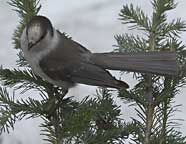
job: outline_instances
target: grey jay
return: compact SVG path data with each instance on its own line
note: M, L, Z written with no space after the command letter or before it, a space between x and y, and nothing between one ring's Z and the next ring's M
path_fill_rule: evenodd
M162 75L176 75L177 69L176 60L176 56L175 52L166 51L156 52L149 52L127 53L123 53L119 52L115 53L112 52L108 53L93 53L86 48L80 44L74 41L63 33L62 33L54 28L53 27L49 19L43 16L34 16L28 24L24 30L21 37L21 48L23 52L25 58L30 65L35 74L39 76L45 80L53 84L67 89L73 86L77 83L82 83L82 84L98 86L114 88L118 89L123 88L129 88L128 84L123 81L118 80L110 74L108 70L114 70L129 71L145 73L150 73Z

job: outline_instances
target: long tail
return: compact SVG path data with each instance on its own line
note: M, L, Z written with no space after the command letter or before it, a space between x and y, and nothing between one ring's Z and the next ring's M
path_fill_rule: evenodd
M115 70L122 70L129 71L146 73L150 73L164 75L176 75L178 70L178 68L176 60L176 54L175 52L163 51L161 52L149 52L129 53L94 53L91 58L93 62L97 65L106 69Z

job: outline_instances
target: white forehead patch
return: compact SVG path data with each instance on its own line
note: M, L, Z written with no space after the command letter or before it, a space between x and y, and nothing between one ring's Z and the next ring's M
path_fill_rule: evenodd
M28 40L31 41L35 42L39 40L42 35L42 33L41 29L40 24L36 24L32 25L31 27L29 27L28 31L27 35L28 33Z

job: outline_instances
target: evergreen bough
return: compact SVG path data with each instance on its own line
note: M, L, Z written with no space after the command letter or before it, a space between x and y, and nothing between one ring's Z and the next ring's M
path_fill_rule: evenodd
M124 5L120 12L119 16L123 24L129 24L130 30L137 29L145 35L143 36L127 34L116 35L115 38L118 44L115 51L120 52L158 51L168 50L177 52L177 59L179 63L179 72L177 77L163 77L158 75L134 73L134 77L138 82L133 89L119 91L118 96L124 102L128 101L134 106L137 113L137 116L127 123L122 119L121 108L114 102L112 94L110 90L100 87L94 97L87 96L80 102L73 100L73 97L65 97L66 94L62 88L55 86L43 80L34 74L24 58L20 48L20 37L23 30L30 19L35 15L37 15L41 7L39 0L10 0L9 3L18 14L20 18L20 23L14 33L13 38L14 45L18 52L17 68L11 69L0 68L0 78L1 82L0 93L0 131L9 132L10 128L14 128L15 122L24 118L35 118L39 117L43 119L41 126L41 134L45 135L45 141L52 144L124 144L130 136L130 143L142 144L186 144L186 137L182 136L181 132L177 131L176 127L179 126L179 121L175 120L173 116L174 112L178 110L180 105L174 105L174 97L180 92L180 88L186 84L186 75L185 71L186 57L185 45L183 45L180 39L180 33L186 30L186 23L179 18L168 22L167 19L167 12L176 8L177 5L174 0L152 0L153 12L151 17L147 16L141 8L132 6L134 4ZM15 90L22 90L21 94L33 89L37 90L42 100L38 100L31 98L17 99L15 94L10 95L8 91L9 87Z

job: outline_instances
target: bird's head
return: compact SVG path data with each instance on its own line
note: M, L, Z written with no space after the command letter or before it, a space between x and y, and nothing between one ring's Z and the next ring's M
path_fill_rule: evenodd
M26 34L28 45L28 50L32 49L33 48L43 41L44 41L44 40L48 35L52 37L53 35L53 28L51 23L49 19L43 16L34 16L30 21L27 26L26 30Z

